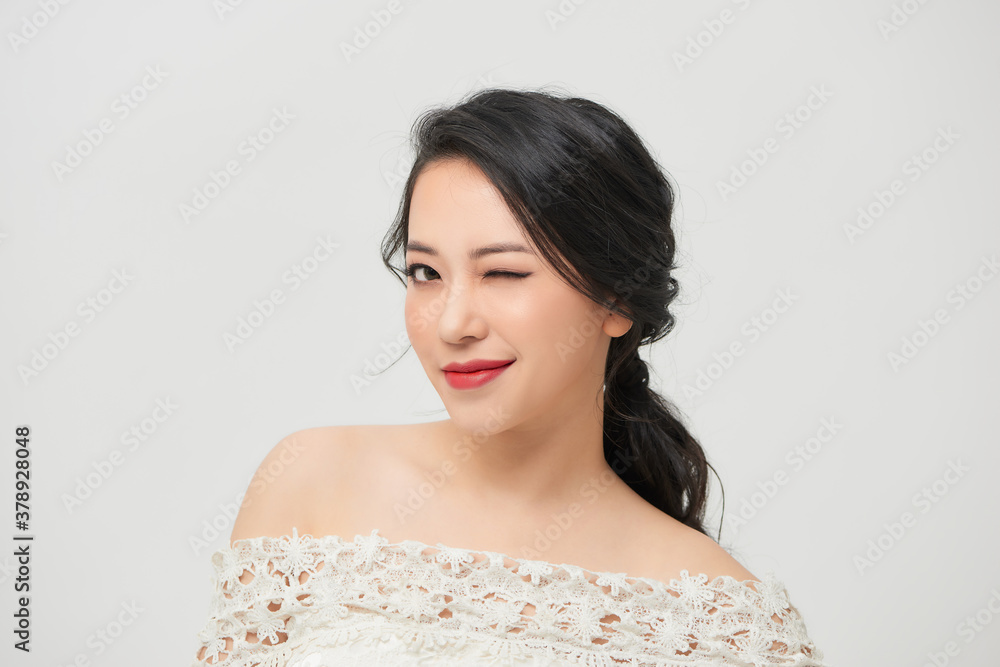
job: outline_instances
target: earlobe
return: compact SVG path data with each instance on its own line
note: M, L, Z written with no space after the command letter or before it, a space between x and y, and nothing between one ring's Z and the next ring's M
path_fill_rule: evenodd
M625 334L631 329L633 322L617 314L612 314L604 327L607 334L613 337L619 337Z
M619 337L625 334L631 329L633 322L624 316L610 309L616 302L615 298L605 301L604 307L609 310L603 326L605 333L612 337Z
M626 319L620 315L615 315L618 321L625 325L625 329L621 329L621 324L619 324L619 331L615 338L619 336L623 336L629 332L632 328L632 320Z

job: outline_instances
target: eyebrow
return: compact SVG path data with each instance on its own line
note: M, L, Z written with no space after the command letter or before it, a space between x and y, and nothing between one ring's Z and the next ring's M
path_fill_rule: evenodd
M527 247L519 243L513 242L502 242L470 250L468 254L469 259L473 261L489 255L511 252L520 252L534 255L534 252ZM414 251L423 252L436 257L440 255L435 248L417 241L409 241L406 246L406 251L410 252Z

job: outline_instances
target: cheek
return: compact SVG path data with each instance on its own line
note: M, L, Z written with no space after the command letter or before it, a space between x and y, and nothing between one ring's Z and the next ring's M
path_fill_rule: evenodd
M431 328L433 313L422 298L411 290L407 294L404 303L404 319L408 337L412 343L421 339Z
M580 350L593 348L601 324L595 315L591 302L574 291L569 293L561 289L536 294L518 304L518 310L511 310L508 321L518 333L522 343L551 356L560 364L567 362L569 357Z

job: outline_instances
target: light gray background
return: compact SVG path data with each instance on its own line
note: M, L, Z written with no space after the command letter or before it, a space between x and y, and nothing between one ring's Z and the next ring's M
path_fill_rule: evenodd
M20 665L69 665L81 653L95 665L188 665L207 615L210 552L226 544L231 511L265 452L294 430L329 424L410 423L447 417L413 352L358 390L351 383L403 334L403 289L382 266L377 249L399 201L411 123L421 111L487 85L559 87L609 105L632 123L679 186L680 295L675 332L649 353L657 386L678 404L725 482L727 520L722 542L755 574L773 568L805 618L812 637L835 665L924 664L954 641L948 665L987 665L1000 653L1000 599L1000 541L997 534L997 332L1000 283L982 264L1000 252L996 207L998 5L982 1L704 2L408 2L350 63L341 51L387 2L244 2L222 13L212 2L71 1L46 20L38 1L5 2L0 17L3 145L0 256L4 466L0 481L6 540L12 545L14 426L32 427L33 645L30 657L14 651L6 630L0 661ZM287 298L245 343L229 351L223 337L276 287ZM178 208L233 158L242 172L187 224ZM340 247L295 291L281 276L328 235ZM106 117L114 129L61 181L52 167ZM844 229L897 178L905 188L882 216L851 241ZM295 117L252 162L239 152L240 142L267 125L276 107ZM717 187L771 136L780 148L724 200ZM20 368L73 321L80 329L37 375L22 380ZM179 407L131 451L120 439L167 398ZM116 449L122 463L71 512L63 502ZM948 320L896 369L889 359L941 308ZM14 608L12 547L2 547L0 611L9 629ZM795 300L755 341L743 326L767 311L781 289ZM164 76L124 119L112 105L142 83L148 66ZM824 418L843 425L800 466L789 457L817 434ZM110 646L94 640L133 601L142 611ZM906 163L926 150L936 161L913 182ZM113 297L91 322L77 309L81 301ZM116 269L135 276L118 294L102 293ZM700 38L704 52L680 68L674 57ZM855 562L881 540L889 549L868 568ZM796 111L807 118L790 138L777 124ZM896 539L886 529L908 511L916 520ZM959 308L953 290L968 281L979 292ZM701 396L686 392L702 371L715 377ZM737 340L745 349L726 369L717 360ZM993 622L971 634L959 625L977 614ZM824 103L800 109L814 87L831 93ZM224 530L199 548L191 545L213 522ZM935 136L949 127L954 139L935 155ZM740 527L730 522L746 504L757 512ZM721 497L714 491L710 526L718 526ZM951 462L969 470L942 482ZM21 44L26 22L45 24ZM720 35L708 30L726 9ZM936 502L914 499L926 486Z

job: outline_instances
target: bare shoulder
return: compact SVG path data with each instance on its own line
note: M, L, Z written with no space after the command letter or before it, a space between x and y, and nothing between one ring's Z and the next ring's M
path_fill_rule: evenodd
M250 537L291 535L293 527L301 534L309 533L318 504L330 499L331 493L344 489L342 481L349 473L357 453L357 426L329 426L299 430L281 439L263 458L248 486L232 531L230 542Z
M679 521L646 501L623 484L625 499L619 504L614 504L612 516L619 519L605 524L605 529L613 538L612 542L619 546L618 551L635 574L666 582L678 579L684 569L691 575L705 574L710 582L720 576L729 576L738 581L760 581L751 572L711 537ZM630 521L620 521L621 516L631 517ZM620 545L629 545L628 549L621 549Z
M723 547L710 537L692 528L683 526L689 534L687 538L687 548L690 549L692 567L688 569L691 574L704 573L711 580L719 576L728 576L740 581L750 580L755 581L760 581Z
M710 582L720 576L729 576L738 581L760 581L723 547L711 537L662 513L662 517L650 531L651 541L660 548L654 550L669 555L661 563L661 575L658 579L668 581L677 577L681 570L686 570L692 575L705 574Z

